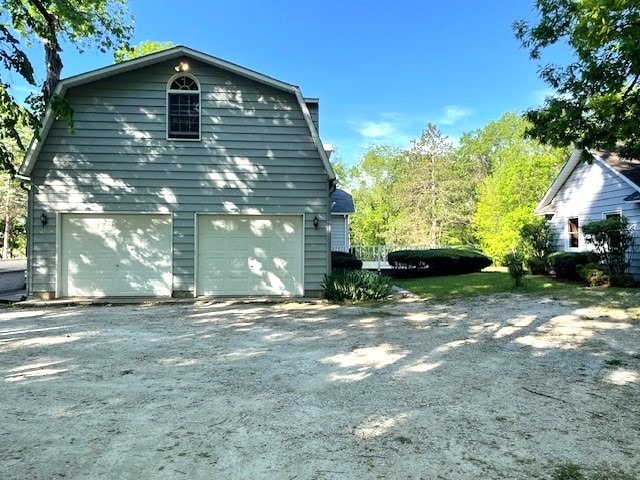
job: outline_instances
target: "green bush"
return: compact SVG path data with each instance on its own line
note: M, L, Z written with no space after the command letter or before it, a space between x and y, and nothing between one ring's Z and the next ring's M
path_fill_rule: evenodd
M503 260L503 265L507 266L509 273L514 280L516 286L521 286L523 277L525 276L526 272L524 265L524 257L521 253L516 251L506 254Z
M547 263L543 258L532 257L527 260L527 266L531 274L536 275L542 275L546 273L547 269Z
M333 301L353 300L354 301L383 299L390 296L392 292L392 287L388 282L386 278L365 270L335 270L330 275L326 275L322 287L327 299Z
M549 255L548 260L549 268L557 277L570 279L579 280L577 268L582 265L585 265L591 263L598 263L598 256L593 252L555 252Z
M590 263L583 265L579 265L577 268L577 274L579 278L589 286L600 286L610 284L610 279L605 268L601 265L594 263Z
M356 256L350 253L338 251L331 251L331 270L361 270L363 263Z
M389 263L393 268L390 273L396 277L413 277L432 276L453 275L477 272L490 265L492 261L489 257L475 250L444 248L439 249L419 250L402 250L389 253L387 258Z

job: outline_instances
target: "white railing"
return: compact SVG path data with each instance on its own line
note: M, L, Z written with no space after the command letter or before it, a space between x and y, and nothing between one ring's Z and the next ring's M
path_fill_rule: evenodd
M358 259L368 262L386 262L388 253L393 251L402 250L427 250L435 248L443 248L438 246L418 245L403 246L395 245L386 245L364 246L355 245L357 246L351 246L350 251L355 254Z

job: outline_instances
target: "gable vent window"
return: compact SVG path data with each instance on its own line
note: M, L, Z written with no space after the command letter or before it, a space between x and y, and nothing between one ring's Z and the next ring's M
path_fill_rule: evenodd
M168 139L200 140L200 87L197 81L193 76L185 74L179 74L171 79L168 84L167 97L167 116L168 120L167 131Z

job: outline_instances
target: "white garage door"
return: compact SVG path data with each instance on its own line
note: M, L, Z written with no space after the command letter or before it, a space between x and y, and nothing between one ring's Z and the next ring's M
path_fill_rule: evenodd
M60 274L60 282L59 295L64 296L170 296L172 283L171 220L170 215L146 214L64 214L61 219Z
M303 229L302 216L258 216L236 215L198 215L197 280L197 295L303 295Z

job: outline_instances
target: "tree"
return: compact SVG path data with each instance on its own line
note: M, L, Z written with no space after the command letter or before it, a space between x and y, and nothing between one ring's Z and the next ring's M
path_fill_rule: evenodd
M455 156L452 144L433 124L429 124L410 150L406 152L394 190L391 194L397 214L390 222L389 230L386 236L388 242L401 245L416 245L420 244L435 245L461 243L459 235L464 226L468 224L473 210L469 189L471 177L462 162Z
M71 125L72 111L63 99L53 95L63 67L61 56L63 41L73 44L81 53L90 47L97 47L102 53L128 43L133 27L128 23L131 19L127 6L127 0L94 0L90 2L78 0L0 0L0 58L6 72L0 80L0 160L2 168L14 173L16 161L11 149L6 146L8 141L14 142L23 148L22 141L16 128L17 124L26 124L35 132L38 126L38 121L46 105L50 104L57 115L65 119ZM14 97L8 75L15 72L32 87L38 86L32 61L24 51L24 44L28 45L37 41L42 42L44 48L46 76L39 93L31 96L26 100L30 108L23 105Z
M6 259L16 255L25 256L26 236L27 196L26 191L21 188L20 183L13 178L10 172L0 170L0 234L2 238L2 249L1 258ZM21 146L29 143L31 132L25 125L17 124L16 130L21 139L20 145L16 142L9 139L3 139L2 144L16 160L24 155L24 150Z
M567 44L574 56L574 60L566 66L549 64L541 68L539 76L555 90L555 94L546 99L543 107L527 111L526 118L532 123L527 132L545 143L561 147L569 145L619 151L623 156L640 156L640 130L638 124L640 117L640 56L637 51L640 40L640 3L636 0L537 0L535 6L541 16L536 26L523 20L514 23L515 35L529 52L533 60L540 60L544 49L559 44Z
M147 40L139 43L138 45L129 47L125 45L114 51L114 61L118 63L137 58L153 53L169 49L175 46L172 42L165 42L151 41Z
M357 210L350 220L354 244L365 245L381 245L386 244L386 235L389 229L390 222L396 213L392 194L404 156L400 150L387 146L372 146L364 154L359 164L353 168L352 178L354 187L352 193Z
M467 148L486 152L490 172L479 185L476 210L473 219L473 226L483 251L495 259L501 259L506 253L518 247L520 239L520 232L523 226L534 221L533 211L536 205L566 160L567 154L565 150L542 145L538 141L526 138L525 134L528 124L523 118L513 114L506 114L497 121L489 123L483 130L463 138ZM488 135L489 132L503 132L498 136Z

